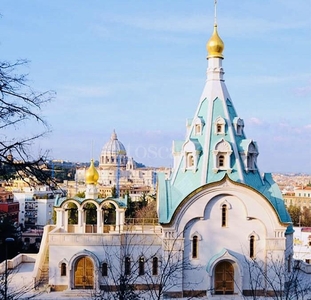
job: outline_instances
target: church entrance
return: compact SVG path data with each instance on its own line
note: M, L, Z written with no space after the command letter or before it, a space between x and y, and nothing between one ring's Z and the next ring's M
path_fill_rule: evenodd
M214 284L215 290L215 294L233 294L234 290L234 270L233 266L230 262L226 261L225 261L218 263L215 269L215 286Z
M80 257L76 262L74 270L74 288L79 289L93 289L94 287L94 266L92 260L88 257Z

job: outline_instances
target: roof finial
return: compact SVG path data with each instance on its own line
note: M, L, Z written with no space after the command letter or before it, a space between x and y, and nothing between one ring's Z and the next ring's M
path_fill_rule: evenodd
M92 138L91 151L91 159L93 159L94 149L94 141Z
M207 48L208 56L207 58L213 58L211 57L221 58L222 60L223 56L222 53L224 49L224 44L220 37L219 36L217 30L217 10L216 12L217 4L217 0L214 0L214 30L212 35L207 44Z
M214 25L218 24L217 23L217 0L214 0Z

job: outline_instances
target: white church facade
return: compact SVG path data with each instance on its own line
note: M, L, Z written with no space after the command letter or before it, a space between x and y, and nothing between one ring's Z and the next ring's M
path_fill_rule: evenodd
M206 297L210 299L254 299L254 295L264 298L283 293L296 293L298 299L309 292L311 276L311 271L304 262L297 263L293 258L293 229L290 217L285 207L280 190L270 174L261 174L257 163L258 147L255 141L246 138L243 121L236 112L224 81L223 56L224 44L218 34L215 23L213 33L207 44L208 57L207 80L193 118L187 122L185 141L175 141L173 145L174 167L169 179L163 174L158 174L157 195L158 224L149 221L127 224L125 216L127 198L99 198L98 186L100 175L93 162L85 173L86 189L85 198L58 198L55 202L57 217L56 226L46 226L34 272L37 283L45 279L52 291L71 290L90 290L101 299L109 299L110 294L119 295L124 293L124 299L154 299L151 294L161 297ZM103 168L111 162L112 157L103 156L100 163ZM129 162L123 157L120 163L125 165Z

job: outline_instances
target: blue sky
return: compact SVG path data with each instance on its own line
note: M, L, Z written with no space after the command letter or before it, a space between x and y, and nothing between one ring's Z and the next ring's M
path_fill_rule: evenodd
M101 150L115 128L119 139L125 146L129 155L138 161L153 166L172 166L171 147L173 140L182 140L185 135L186 119L193 117L206 79L206 44L213 30L214 0L174 0L126 0L54 0L46 1L2 0L0 11L0 51L2 60L29 59L30 63L24 71L29 74L30 84L38 91L55 90L56 96L52 102L44 106L42 113L50 125L51 133L36 143L33 151L50 150L51 158L75 161L89 161L92 156L98 160ZM224 63L226 84L238 114L244 120L246 136L257 141L259 149L258 165L263 172L311 172L311 0L305 0L249 0L231 1L219 0L217 9L218 31L225 44ZM35 127L32 123L25 131L32 132Z

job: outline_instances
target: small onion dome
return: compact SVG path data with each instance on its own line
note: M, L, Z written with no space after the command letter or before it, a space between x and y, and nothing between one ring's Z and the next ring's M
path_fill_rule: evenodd
M207 58L217 57L219 58L223 58L222 51L223 53L224 48L224 44L222 40L219 36L217 30L217 24L215 24L213 33L211 37L207 43L206 47L208 54Z
M97 170L96 169L94 165L94 162L92 158L90 166L86 172L85 176L85 180L87 184L97 184L98 178L99 180L99 175Z

